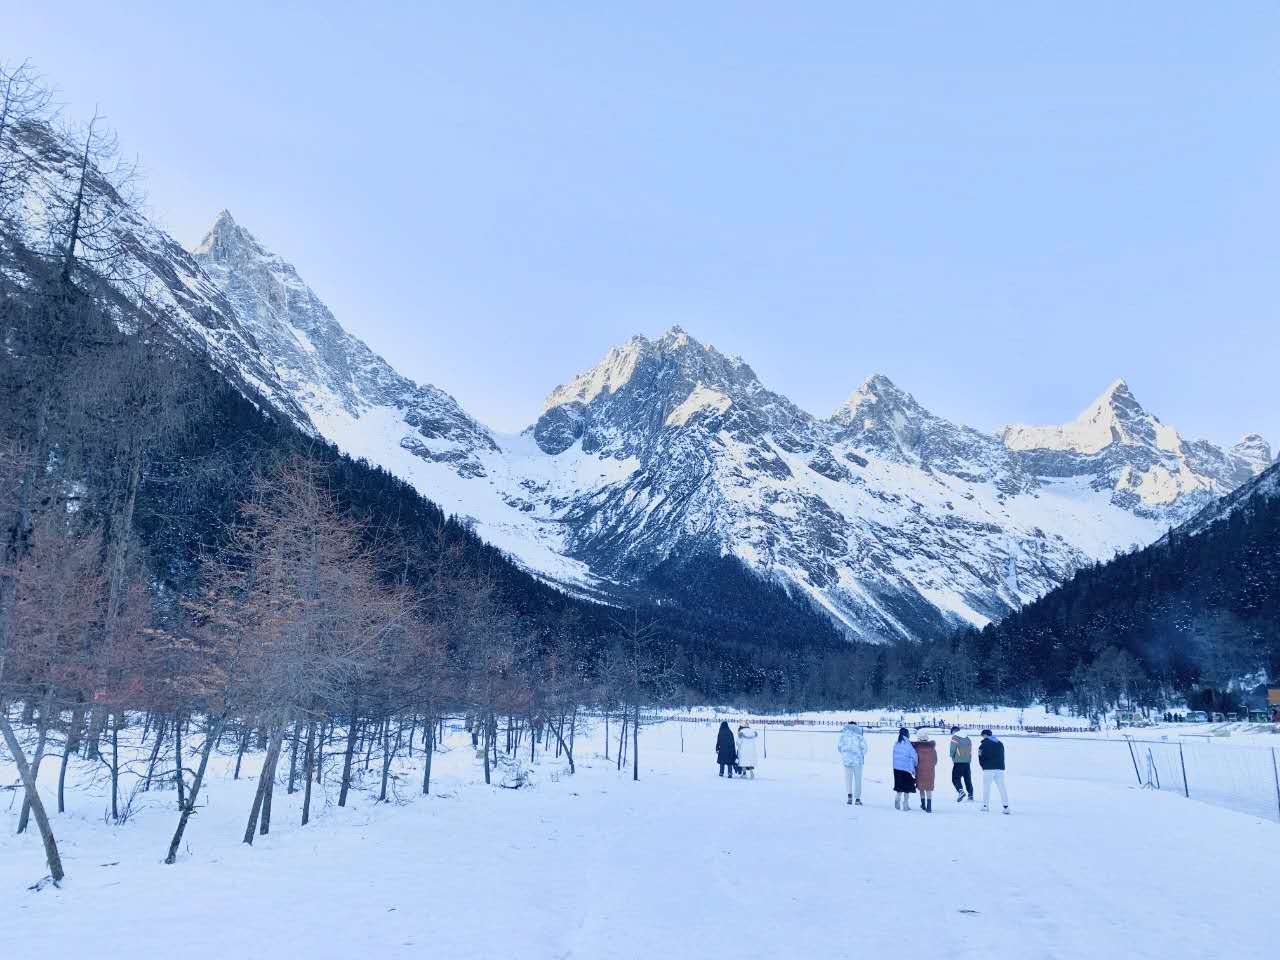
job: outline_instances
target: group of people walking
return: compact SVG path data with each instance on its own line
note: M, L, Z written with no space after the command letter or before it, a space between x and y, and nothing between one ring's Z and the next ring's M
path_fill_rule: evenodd
M920 811L932 813L938 755L935 743L922 729L913 743L907 727L901 727L892 751L895 809L911 810L910 796L918 791L920 795ZM843 727L837 745L844 769L847 804L861 806L862 775L867 749L864 729L853 721ZM983 773L983 811L988 810L992 785L998 787L1005 815L1010 813L1006 786L1004 745L990 729L983 729L978 750L978 761ZM957 802L974 801L971 767L973 748L971 739L957 726L952 726L948 755L952 763L952 780Z
M757 746L758 733L745 722L739 726L736 737L727 722L721 722L717 737L716 748L717 759L719 766L719 776L732 779L735 773L754 779L758 759Z
M919 810L932 814L938 756L936 744L922 729L912 741L908 728L900 727L892 752L895 810L911 810L911 794L920 793ZM721 722L716 739L716 753L720 777L746 776L754 778L758 759L756 731L745 722L738 727L736 735L727 722ZM847 804L861 806L863 770L868 748L865 732L857 723L850 721L843 726L837 744L843 767ZM988 811L992 787L997 786L1005 814L1010 813L1005 778L1005 754L1003 742L989 729L982 729L977 758L983 775L983 810ZM958 726L952 726L948 753L952 765L951 778L957 802L975 801L972 773L973 742Z

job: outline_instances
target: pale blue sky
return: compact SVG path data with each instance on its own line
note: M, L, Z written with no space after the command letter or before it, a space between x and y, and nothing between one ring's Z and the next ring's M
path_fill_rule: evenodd
M150 209L184 243L197 241L221 206L295 265L346 325L410 376L445 387L479 418L502 429L527 425L549 390L635 331L656 335L672 323L751 362L766 384L825 416L870 372L884 372L937 412L977 426L1068 420L1118 375L1126 377L1142 403L1186 434L1230 442L1249 429L1280 443L1275 378L1280 349L1280 6L1273 2L918 4L583 3L305 4L272 13L275 3L6 3L0 59L31 57L58 86L70 116L85 116L98 101L146 169Z

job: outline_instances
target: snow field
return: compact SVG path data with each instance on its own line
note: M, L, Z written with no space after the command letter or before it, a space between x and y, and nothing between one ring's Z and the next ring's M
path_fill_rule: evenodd
M889 735L871 735L862 808L847 807L832 735L807 735L829 746L829 755L793 756L773 732L756 781L716 777L713 726L667 723L643 730L639 784L603 759L603 724L579 742L579 773L568 776L561 761L540 757L524 790L487 787L466 735L455 731L433 767L433 797L418 796L418 762L397 765L399 803L375 805L377 761L346 809L336 808L336 787L326 784L307 828L298 826L299 796L276 789L272 833L249 848L240 842L261 755L247 757L241 781L231 780L232 757L219 757L176 866L161 864L176 818L173 790L143 794L129 823L105 825L106 785L90 763L76 761L68 814L53 817L69 878L61 889L27 890L45 872L37 836L14 837L18 791L0 793L0 935L11 956L42 949L52 956L127 950L130 955L346 957L375 950L378 957L683 958L886 957L909 953L954 957L1070 958L1087 956L1252 958L1271 955L1269 878L1280 861L1280 829L1273 823L1136 787L1066 779L1057 741L1007 739L1012 817L954 802L944 756L932 815L892 809ZM1071 765L1083 769L1119 745L1103 741L1072 745ZM0 785L14 782L13 764L0 760ZM41 780L52 785L57 764L48 765Z

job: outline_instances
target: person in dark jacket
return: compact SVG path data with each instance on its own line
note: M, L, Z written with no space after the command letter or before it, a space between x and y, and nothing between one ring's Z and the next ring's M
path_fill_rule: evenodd
M1003 813L1010 814L1008 798L1005 782L1005 753L1003 744L990 729L984 729L981 733L982 738L979 748L978 761L983 771L984 791L983 811L988 811L990 794L993 783L999 788L1003 806Z
M728 722L721 722L716 743L716 751L719 768L719 776L724 777L727 767L729 779L732 779L737 756L736 743Z
M952 784L957 793L957 802L963 801L967 798L971 802L974 798L974 790L971 773L972 743L970 738L961 734L961 727L952 725L949 753L952 764Z

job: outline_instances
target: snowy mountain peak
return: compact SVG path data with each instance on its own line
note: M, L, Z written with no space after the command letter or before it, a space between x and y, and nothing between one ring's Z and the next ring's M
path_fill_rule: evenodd
M1117 501L1141 512L1171 510L1181 515L1236 488L1267 466L1270 450L1261 438L1247 439L1228 451L1205 440L1188 441L1141 406L1124 380L1117 380L1073 421L1061 426L1011 426L1004 429L1002 439L1008 449L1023 456L1027 470L1043 475L1092 475L1095 490L1110 486Z
M192 251L192 255L202 255L224 257L232 255L234 251L246 246L254 247L260 252L264 252L255 239L237 223L228 209L222 208L201 242Z
M266 248L224 209L192 254L233 305L243 324L272 362L279 377L326 436L341 434L340 445L350 452L364 453L353 439L358 432L368 433L372 421L401 432L391 440L421 459L446 463L461 476L478 476L486 473L477 455L497 448L487 430L465 413L451 396L429 385L419 385L400 374L360 340L345 331L328 308L298 274L294 266Z
M836 429L835 438L859 451L894 461L907 463L969 479L999 480L1005 486L1018 486L1017 482L1009 478L1008 456L995 437L954 423L929 411L911 395L883 374L875 374L867 379L827 421Z
M637 334L621 345L611 348L601 361L553 390L543 402L542 413L567 404L589 404L620 392L639 374L651 375L660 370L668 370L673 389L679 392L681 380L689 379L689 388L700 382L720 388L733 381L755 380L755 374L739 359L726 357L709 345L704 345L676 325L653 340ZM680 403L690 391L686 391L674 400Z
M532 431L543 452L558 454L582 438L584 451L629 457L644 448L664 429L689 427L727 416L721 427L750 421L754 429L791 431L812 419L784 398L767 391L747 364L699 341L677 326L655 339L637 335L610 350L600 362L553 390L544 401L541 416Z
M912 396L899 388L886 376L877 373L869 377L853 392L845 403L832 414L831 421L841 426L850 426L860 419L887 417L895 410L901 413L924 412Z
M1060 426L1038 426L1012 425L1005 428L1001 436L1005 444L1011 450L1057 450L1089 455L1098 453L1114 444L1157 447L1162 450L1175 451L1179 449L1181 441L1177 433L1146 412L1131 391L1125 379L1117 379L1073 421Z
M1258 465L1260 469L1269 466L1273 461L1272 451L1269 443L1260 435L1256 433L1251 433L1246 435L1230 448L1230 452L1242 459Z

